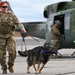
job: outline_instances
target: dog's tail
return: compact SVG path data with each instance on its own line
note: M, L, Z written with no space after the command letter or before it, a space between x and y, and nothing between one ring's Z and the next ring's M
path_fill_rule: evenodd
M18 53L20 56L27 57L28 55L28 51L27 50L25 51L18 51Z

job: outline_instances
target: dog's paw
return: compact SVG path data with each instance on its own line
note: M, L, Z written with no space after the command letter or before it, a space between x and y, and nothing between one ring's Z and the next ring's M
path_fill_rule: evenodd
M29 74L31 72L26 72Z
M40 73L38 69L35 74L39 74Z
M40 74L36 72L35 74Z

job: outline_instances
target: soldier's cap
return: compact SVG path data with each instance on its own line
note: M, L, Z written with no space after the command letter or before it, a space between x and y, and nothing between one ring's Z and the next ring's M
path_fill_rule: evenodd
M55 20L55 24L59 25L63 25L62 24L59 20Z

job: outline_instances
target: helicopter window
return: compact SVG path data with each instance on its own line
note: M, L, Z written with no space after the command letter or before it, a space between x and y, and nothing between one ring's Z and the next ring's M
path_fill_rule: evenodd
M67 7L67 2L62 2L58 4L57 11L65 10Z
M65 25L65 29L70 29L70 14L68 13L66 14L65 15L65 23L64 21Z

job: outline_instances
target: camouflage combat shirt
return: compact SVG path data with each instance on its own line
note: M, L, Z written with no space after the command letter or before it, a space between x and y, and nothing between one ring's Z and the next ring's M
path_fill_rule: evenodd
M59 29L53 25L51 28L51 39L60 39L61 34L60 33Z
M18 19L13 13L9 12L8 12L4 14L1 12L0 13L0 37L5 38L6 38L10 37L14 35L13 30L14 25L17 25L21 30L25 30L24 26L22 26L24 25L20 23Z

